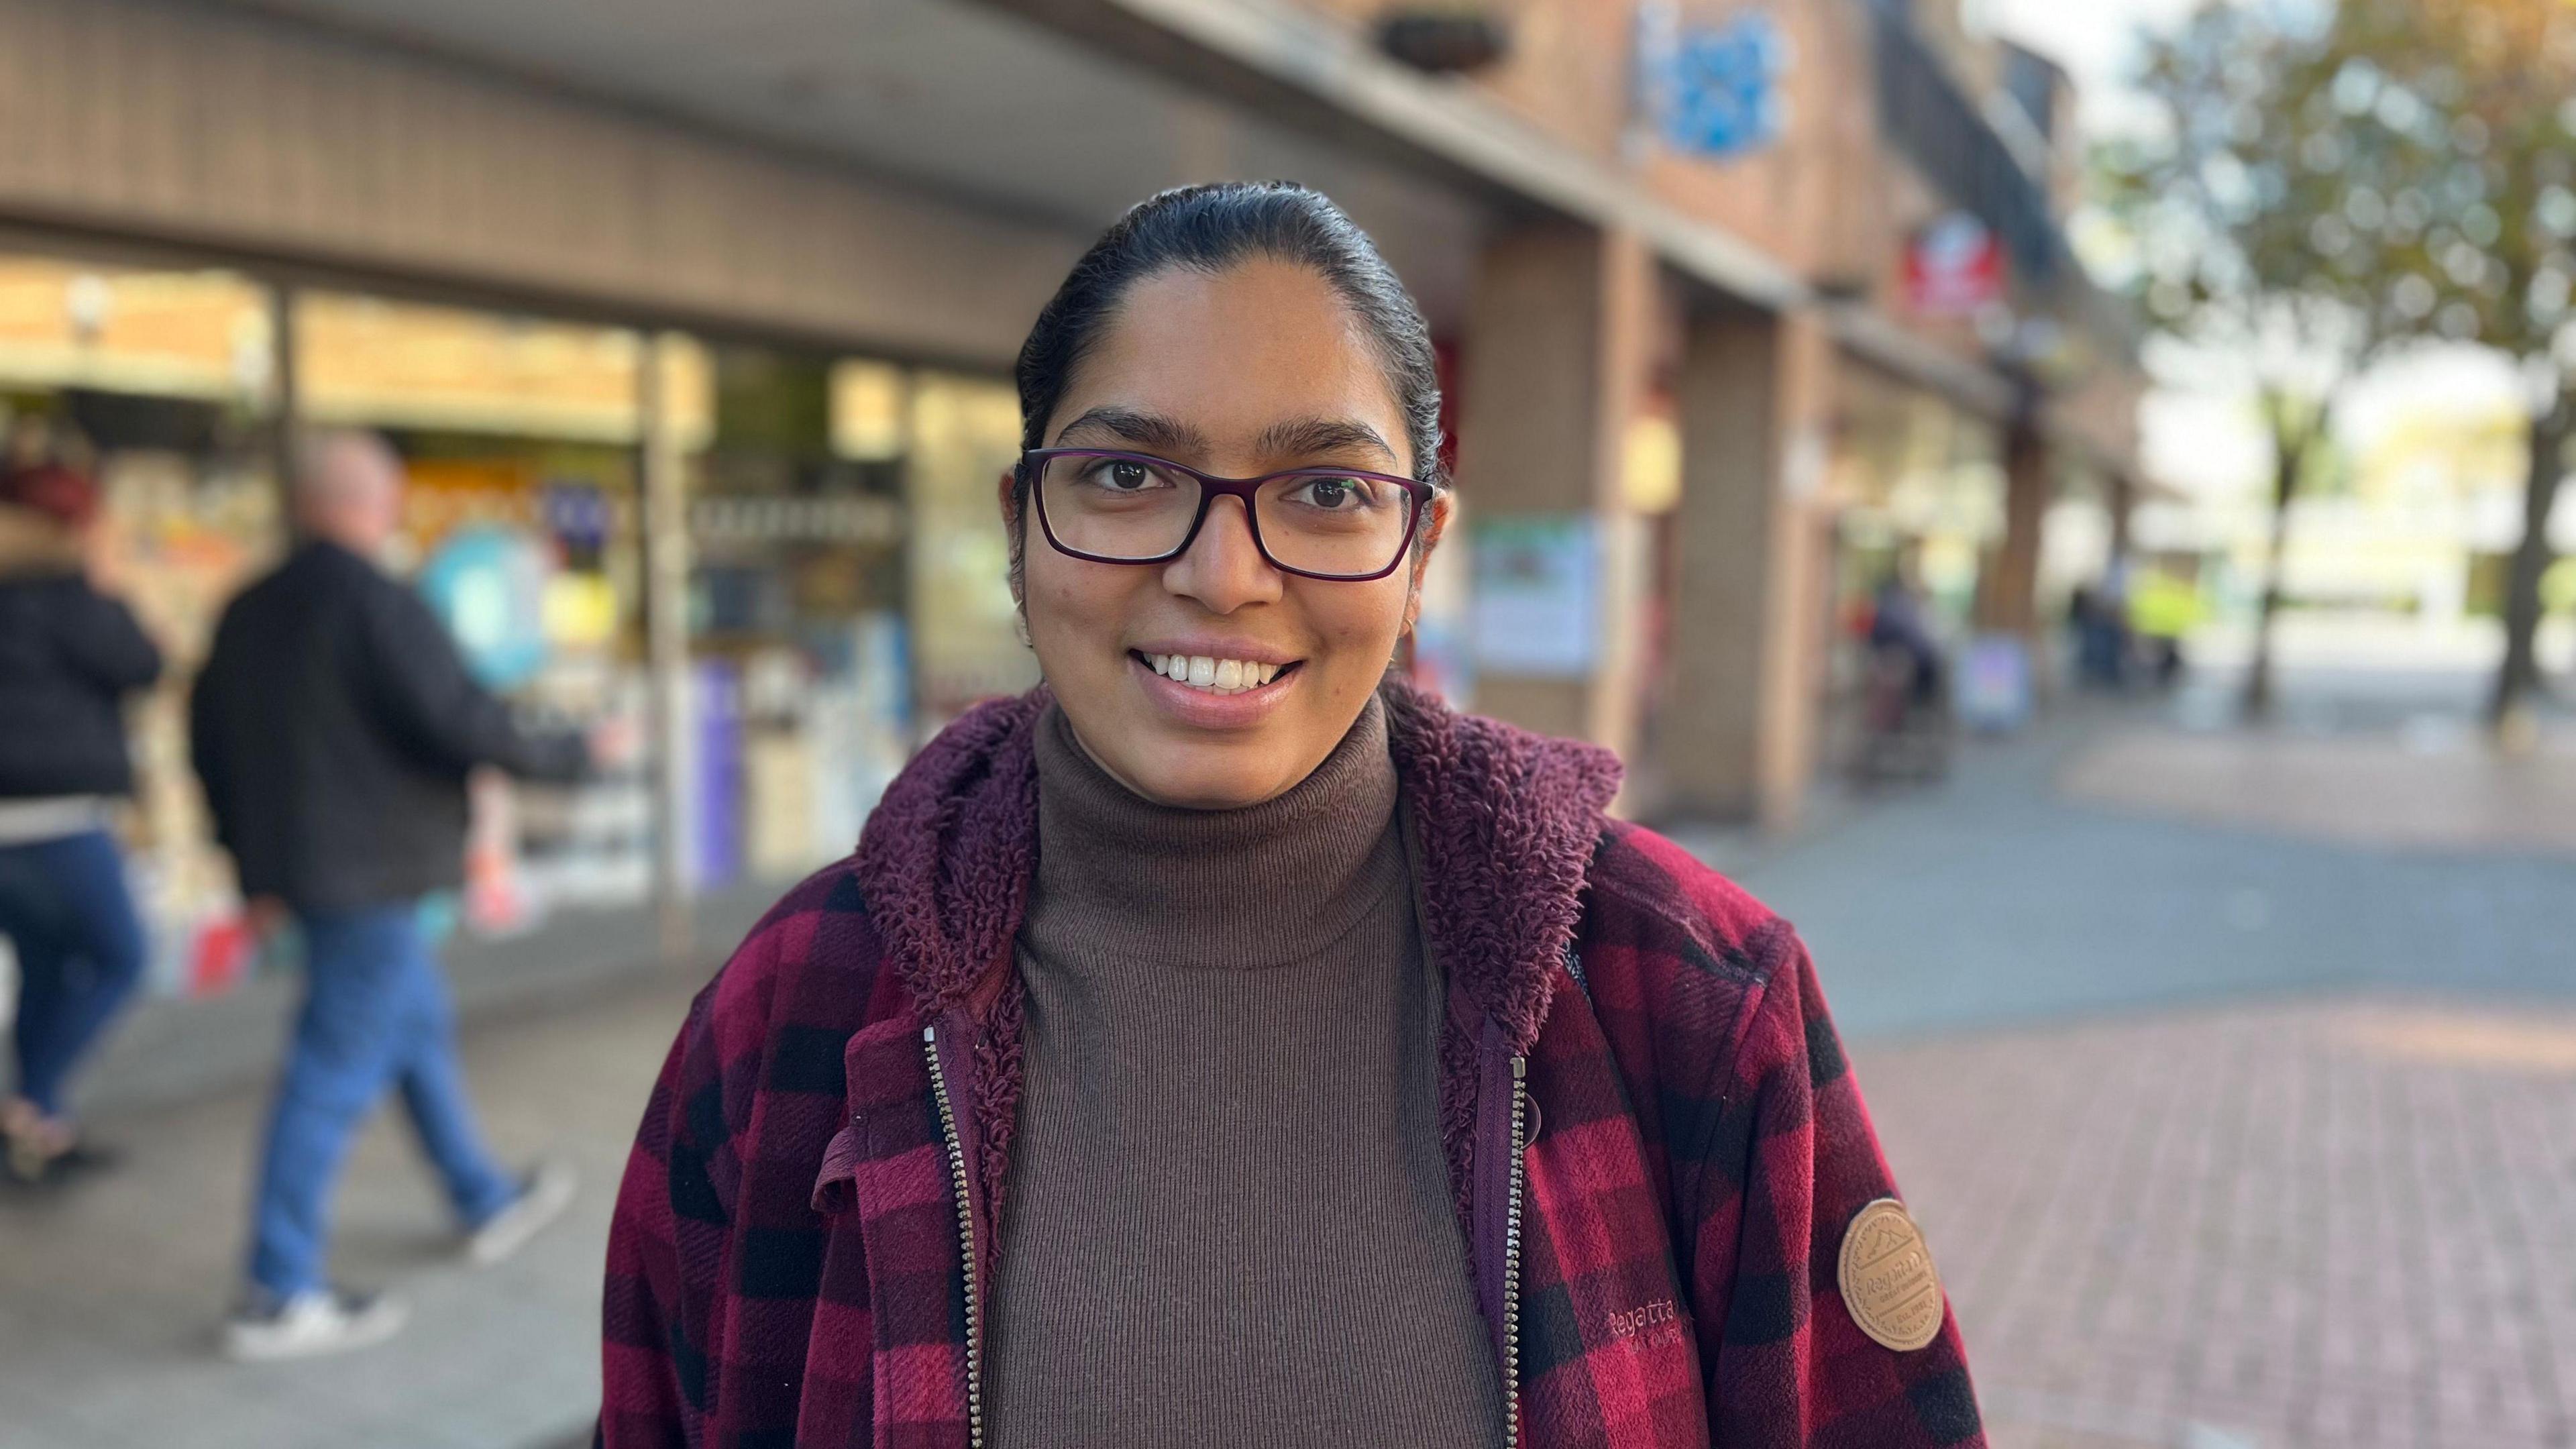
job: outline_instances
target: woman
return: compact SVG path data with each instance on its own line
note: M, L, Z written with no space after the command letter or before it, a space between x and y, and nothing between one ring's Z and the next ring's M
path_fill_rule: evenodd
M1027 452L999 489L1016 590L1047 686L971 712L929 745L885 795L854 856L791 893L698 999L650 1102L613 1225L606 1289L604 1443L1613 1445L1981 1442L1956 1333L1842 1062L1804 951L1786 925L1665 840L1604 816L1619 770L1606 752L1459 715L1385 676L1443 521L1432 354L1422 318L1364 236L1324 198L1295 186L1233 184L1171 191L1137 206L1087 253L1036 322L1017 366Z
M125 607L95 584L99 547L97 490L86 476L57 466L32 466L0 476L0 932L14 949L20 981L13 1033L17 1064L17 1090L0 1109L9 1175L25 1183L53 1182L105 1160L83 1139L66 1112L65 1084L131 993L144 965L144 938L107 825L109 806L133 787L120 708L123 697L155 680L161 659Z

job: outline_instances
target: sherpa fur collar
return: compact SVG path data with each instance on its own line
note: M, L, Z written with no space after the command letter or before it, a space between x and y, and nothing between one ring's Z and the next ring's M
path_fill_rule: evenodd
M1527 1051L1546 1012L1554 972L1574 936L1584 876L1622 772L1615 756L1599 747L1532 734L1490 719L1457 713L1427 693L1392 678L1384 687L1393 759L1417 834L1421 896L1431 949L1458 988L1501 1029L1513 1052ZM1049 697L1044 688L977 706L939 734L891 785L865 828L854 865L869 913L926 1021L967 1002L1010 965L1036 860L1037 806L1034 731Z

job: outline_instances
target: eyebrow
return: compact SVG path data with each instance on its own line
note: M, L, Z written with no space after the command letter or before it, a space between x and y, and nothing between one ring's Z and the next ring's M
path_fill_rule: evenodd
M1256 441L1256 448L1265 456L1294 456L1330 453L1351 448L1369 448L1384 456L1391 465L1397 460L1393 449L1376 429L1356 420L1312 418L1277 423L1265 430Z
M1055 441L1061 446L1067 437L1086 428L1107 432L1123 440L1148 448L1169 452L1204 454L1207 445L1204 436L1191 426L1165 416L1113 406L1099 406L1082 413L1059 430Z
M1167 416L1106 404L1088 410L1059 429L1055 442L1061 447L1067 438L1083 430L1102 431L1143 448L1168 453L1202 455L1209 449L1205 435L1189 425ZM1398 457L1380 432L1367 424L1352 419L1308 418L1284 421L1267 427L1254 441L1255 451L1264 456L1313 456L1353 448L1371 449L1393 463Z

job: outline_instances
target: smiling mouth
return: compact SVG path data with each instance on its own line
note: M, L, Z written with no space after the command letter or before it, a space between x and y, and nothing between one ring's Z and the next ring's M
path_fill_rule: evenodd
M1131 650L1129 655L1154 673L1196 690L1220 696L1248 694L1273 683L1300 668L1301 662L1278 665L1218 657L1171 654L1152 654Z

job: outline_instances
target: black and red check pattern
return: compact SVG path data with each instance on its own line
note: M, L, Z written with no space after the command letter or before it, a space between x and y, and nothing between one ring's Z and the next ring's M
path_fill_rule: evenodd
M1393 746L1413 825L1427 942L1452 981L1442 1114L1479 1284L1500 1281L1489 1174L1478 1175L1503 1054L1526 1056L1530 1099L1517 1364L1522 1444L1533 1446L1866 1446L1907 1449L1984 1443L1955 1325L1916 1352L1893 1352L1864 1335L1840 1301L1835 1266L1844 1225L1893 1186L1801 943L1781 919L1660 836L1601 816L1616 774L1599 753L1460 715L1391 685ZM617 1206L606 1278L602 1442L610 1446L955 1446L970 1443L968 1273L984 1288L1009 1265L991 1261L1017 1078L1017 990L1010 963L1035 827L1026 753L1039 698L980 708L927 749L881 806L859 855L803 883L770 913L694 1005L649 1104ZM937 1022L945 1040L972 1041L949 1070L983 1261L967 1264L922 1028Z

